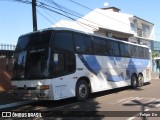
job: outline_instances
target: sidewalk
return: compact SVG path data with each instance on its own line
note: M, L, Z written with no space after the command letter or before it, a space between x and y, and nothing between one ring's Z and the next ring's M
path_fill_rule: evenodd
M159 80L160 74L160 73L151 72L151 78L153 79L157 79L158 78Z

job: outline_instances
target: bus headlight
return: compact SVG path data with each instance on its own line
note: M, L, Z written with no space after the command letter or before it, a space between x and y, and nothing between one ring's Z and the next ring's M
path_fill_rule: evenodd
M48 90L49 89L49 85L37 85L36 88L38 90Z

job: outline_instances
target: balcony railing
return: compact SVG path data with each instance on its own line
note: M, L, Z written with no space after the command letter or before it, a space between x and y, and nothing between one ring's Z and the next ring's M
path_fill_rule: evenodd
M141 30L138 30L137 32L137 36L145 38L150 38L150 34L151 33L147 32Z

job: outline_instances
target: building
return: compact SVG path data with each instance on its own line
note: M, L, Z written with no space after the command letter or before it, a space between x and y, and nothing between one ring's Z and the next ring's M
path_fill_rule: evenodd
M93 11L87 14L83 17L75 21L70 21L62 20L52 26L55 27L65 27L69 28L76 29L87 32L102 36L106 36L132 42L139 44L144 44L149 46L150 48L151 46L151 42L154 41L155 37L154 32L154 24L148 21L134 15L123 13L120 12L120 9L119 9L115 7L110 7L106 8L102 8L96 9Z
M155 72L160 73L160 41L155 41L153 42L152 43L152 48L151 46L152 50L152 58L153 56L152 65L153 65L152 70Z

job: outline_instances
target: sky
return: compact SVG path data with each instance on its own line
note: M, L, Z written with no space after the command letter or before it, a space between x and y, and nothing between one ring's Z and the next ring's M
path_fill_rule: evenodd
M32 8L31 4L27 4L16 2L10 2L14 0L0 0L0 45L1 43L12 44L16 44L19 36L33 31L32 20ZM100 8L104 7L104 3L108 3L108 7L112 7L113 6L121 9L121 11L119 12L130 14L137 16L154 24L155 26L155 30L156 40L160 40L160 17L159 13L160 9L159 4L160 6L160 0L73 0L92 9ZM37 20L38 30L48 28L52 26L53 24L58 22L58 21L63 19L68 20L67 18L59 15L53 12L48 11L41 8L37 7L38 12L37 13ZM70 0L53 0L57 3L71 10L81 14L82 15L84 15L92 11L85 8L72 3ZM38 1L47 3L48 5L52 5L52 4L45 2L50 0L36 0Z

